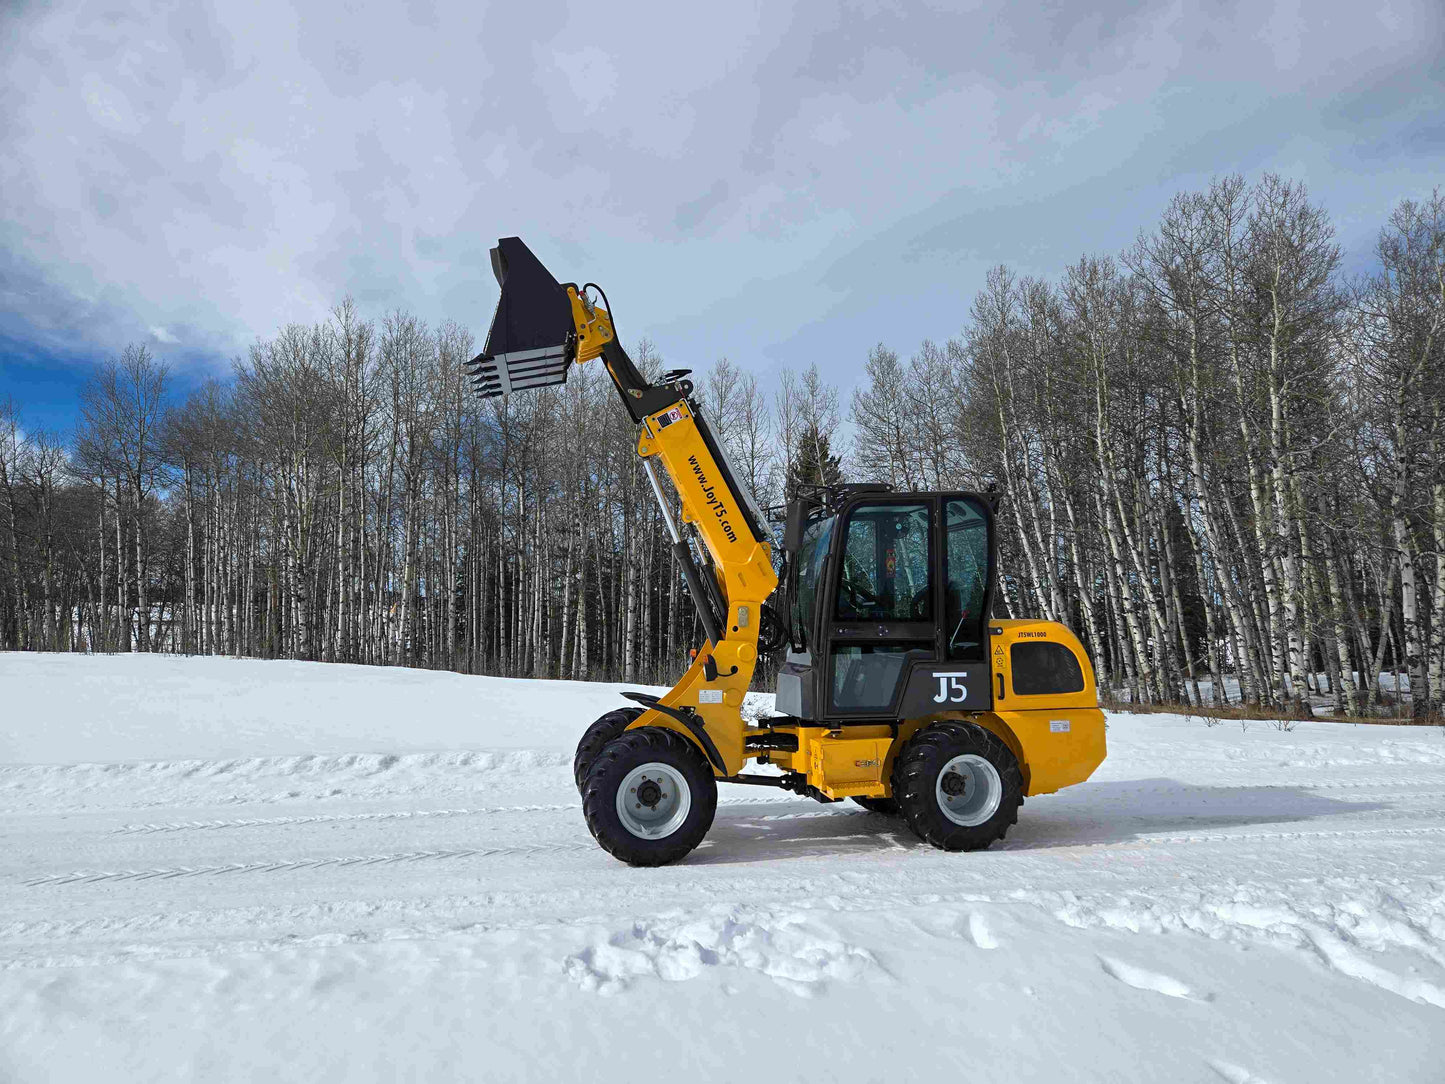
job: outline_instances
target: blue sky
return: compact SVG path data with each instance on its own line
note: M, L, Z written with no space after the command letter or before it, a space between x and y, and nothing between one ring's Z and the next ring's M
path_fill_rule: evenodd
M650 336L670 364L703 367L722 354L761 372L815 362L846 391L880 339L904 354L957 333L990 265L1051 277L1083 253L1118 252L1179 192L1226 172L1275 170L1304 183L1333 216L1349 268L1367 268L1374 235L1395 202L1445 182L1445 6L1436 0L1131 3L761 3L718 6L284 3L7 5L0 36L0 396L14 395L33 425L69 426L75 391L93 360L142 341L170 364L182 388L229 371L230 360L289 321L314 322L348 292L370 316L405 307L432 322L451 317L483 337L497 296L486 254L497 235L520 234L562 280L598 280L609 292L624 339Z

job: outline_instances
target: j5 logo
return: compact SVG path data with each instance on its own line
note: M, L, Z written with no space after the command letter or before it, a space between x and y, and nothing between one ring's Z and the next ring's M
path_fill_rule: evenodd
M967 696L967 690L961 679L966 678L968 672L949 672L947 673L934 673L939 683L938 693L933 699L934 703L957 702L963 702Z

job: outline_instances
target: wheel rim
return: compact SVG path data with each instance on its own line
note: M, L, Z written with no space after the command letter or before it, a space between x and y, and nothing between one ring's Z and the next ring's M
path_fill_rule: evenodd
M658 839L667 837L679 829L688 816L691 804L690 787L676 767L660 762L650 762L634 769L624 778L617 792L616 809L621 824L633 836L643 839Z
M953 758L946 763L937 778L935 789L938 806L950 821L962 827L973 827L985 823L997 812L1002 800L1003 786L997 768L985 758L974 754L964 754Z

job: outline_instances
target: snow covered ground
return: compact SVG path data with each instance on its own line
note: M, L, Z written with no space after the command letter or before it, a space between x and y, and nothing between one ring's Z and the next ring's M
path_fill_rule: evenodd
M0 659L0 1081L176 1080L907 1081L938 1073L968 1081L1445 1082L1445 734L1438 729L1303 723L1287 732L1260 722L1214 726L1170 716L1110 716L1110 758L1090 783L1027 803L1007 842L983 854L947 855L922 846L896 822L858 809L727 787L709 840L681 866L630 870L594 847L582 820L568 765L579 731L617 699L615 686L513 681L401 670L242 660L1 654Z

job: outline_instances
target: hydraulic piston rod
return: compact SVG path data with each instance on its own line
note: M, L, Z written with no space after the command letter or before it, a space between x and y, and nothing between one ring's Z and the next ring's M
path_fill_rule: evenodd
M672 549L681 569L686 586L696 608L706 636L710 643L715 646L721 642L722 636L718 619L708 598L703 590L700 573L689 544L682 539L677 525L669 509L652 457L642 460L668 531L673 542Z

